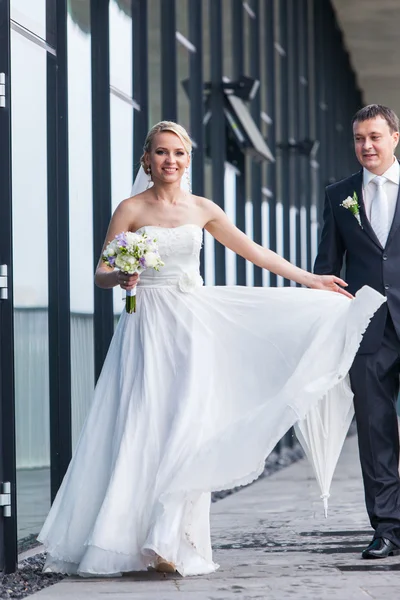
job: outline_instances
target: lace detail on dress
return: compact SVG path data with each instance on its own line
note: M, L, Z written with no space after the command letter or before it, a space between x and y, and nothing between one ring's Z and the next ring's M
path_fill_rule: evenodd
M157 240L161 257L167 257L173 255L187 255L198 256L202 246L203 237L202 230L198 225L186 224L173 228L169 228L154 226L144 226L136 231L146 230L149 236Z

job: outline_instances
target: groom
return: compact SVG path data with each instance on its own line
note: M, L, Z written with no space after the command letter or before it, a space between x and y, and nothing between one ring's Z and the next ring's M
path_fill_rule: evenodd
M394 154L399 138L399 119L392 109L376 104L363 107L353 118L353 131L356 156L362 167L359 172L326 188L323 231L315 266L315 273L339 275L344 261L349 292L354 294L365 284L386 295L387 301L374 316L364 336L350 373L358 432L359 451L364 484L366 505L371 524L375 532L372 542L362 553L364 559L377 559L400 554L400 508L399 437L396 404L399 391L400 359L400 199L399 194L400 166Z

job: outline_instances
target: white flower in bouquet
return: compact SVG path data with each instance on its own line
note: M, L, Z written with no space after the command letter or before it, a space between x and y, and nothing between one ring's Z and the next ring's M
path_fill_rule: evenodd
M107 246L104 250L102 256L102 260L109 266L113 268L118 268L122 271L128 274L141 273L148 268L152 268L158 271L160 267L164 266L159 254L157 243L155 239L149 239L146 233L139 234L131 232L123 232L115 237ZM129 313L136 312L136 287L132 291L127 291L126 302L126 311Z
M149 251L144 255L145 263L146 268L156 268L158 265L160 258L158 252L151 250L153 251Z
M136 272L139 267L139 261L133 256L128 255L118 254L115 260L115 266L126 273L132 274Z
M136 233L130 232L126 232L125 237L126 242L130 248L131 247L136 246L140 244L142 240L141 239L141 235Z

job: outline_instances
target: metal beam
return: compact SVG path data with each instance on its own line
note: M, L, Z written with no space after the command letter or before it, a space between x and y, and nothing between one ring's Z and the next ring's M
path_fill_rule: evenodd
M176 13L175 0L161 0L161 81L162 113L162 120L166 120L177 121L177 91L176 87L177 75L177 60L176 37Z
M68 130L67 57L67 0L61 0L47 6L47 21L50 31L55 21L56 27L56 57L47 51L47 143L48 171L48 253L49 304L48 311L49 333L49 385L50 409L51 497L53 501L69 464L72 450L71 431L71 360L70 337L69 224Z
M203 33L202 0L191 0L188 15L188 28L190 41L195 47L197 51L189 53L189 69L190 67L189 80L190 116L191 135L197 146L192 151L192 189L193 193L200 196L204 196L204 176L205 172L204 155L205 151L204 128L203 122L204 114L203 65ZM200 271L204 277L204 252L201 252L200 259Z
M258 244L262 245L262 168L260 164L256 163L252 159L251 168L251 199L253 206L253 240ZM250 35L250 76L259 81L260 81L261 64L260 49L260 30L261 26L260 17L260 4L259 0L253 0L251 7L255 16L254 18L250 18L250 25L249 31ZM259 89L252 101L250 105L250 111L256 125L260 128L261 122L261 90ZM263 286L262 270L260 267L254 266L254 286ZM249 18L247 14L245 18Z
M288 0L281 0L279 7L280 44L282 51L280 58L280 95L279 110L280 132L280 142L285 145L289 140L289 101L288 103L289 89L288 46ZM283 235L284 257L290 261L290 214L289 161L289 151L285 149L280 149L279 156L280 167L279 171L280 179L280 191L283 208ZM285 278L284 285L289 286L290 282Z
M91 41L92 63L92 143L93 183L93 254L94 268L96 267L111 216L111 160L110 137L110 95L109 86L110 82L109 65L109 0L97 0L97 3L91 2ZM101 289L96 286L94 292L94 336L95 380L99 377L114 330L113 303L112 293L108 290Z
M211 133L212 188L212 199L217 204L224 208L224 177L226 154L224 99L221 86L222 82L222 5L221 0L209 0L210 22L210 45L211 67L211 118L212 122ZM215 285L224 285L226 280L225 267L225 248L215 240Z
M11 79L10 56L11 52L10 35L10 0L0 0L0 157L0 179L1 191L0 214L0 264L7 265L8 298L0 301L0 329L1 333L0 352L0 480L11 482L11 517L0 520L0 572L3 568L6 573L14 572L17 567L16 470L15 421L14 342L12 243L12 192L11 169L12 154L11 147Z
M265 0L264 24L264 28L266 39L266 51L265 72L267 91L267 112L272 122L269 126L267 138L268 144L272 151L275 152L276 142L276 129L277 125L276 120L277 116L276 111L276 67L275 30L275 4L274 0ZM277 184L276 163L267 162L267 184L272 194L269 204L269 246L271 250L277 251L276 218ZM270 282L271 286L276 286L277 282L277 278L274 273L270 273Z
M244 75L244 42L243 19L243 4L242 0L232 0L232 44L231 48L232 54L232 66L233 78L236 82L240 76ZM236 187L236 212L235 217L236 225L242 232L246 230L245 208L246 202L246 171L245 166L246 162L243 155L240 165L236 165L241 174L237 176ZM244 258L236 255L236 283L239 285L246 285L246 262Z
M140 158L142 154L144 142L146 137L149 125L149 120L148 109L149 105L148 92L148 44L147 21L147 2L140 0L132 0L132 53L133 51L132 61L133 98L140 105L140 111L134 111L133 128L133 175L132 180L133 182L140 166Z

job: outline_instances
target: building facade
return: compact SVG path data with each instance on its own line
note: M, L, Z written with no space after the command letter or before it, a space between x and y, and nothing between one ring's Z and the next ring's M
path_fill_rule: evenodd
M17 552L35 539L65 472L91 401L92 393L122 305L120 290L111 292L94 288L93 275L111 214L121 200L129 196L148 128L161 119L176 120L186 127L193 138L192 187L195 194L208 196L225 209L231 219L255 241L267 246L303 268L311 269L317 246L324 186L355 171L350 120L363 101L330 0L73 0L0 0L0 483L0 568L15 569ZM206 284L291 285L227 251L206 234L201 265Z

